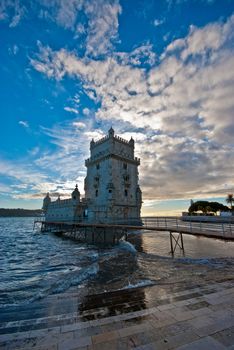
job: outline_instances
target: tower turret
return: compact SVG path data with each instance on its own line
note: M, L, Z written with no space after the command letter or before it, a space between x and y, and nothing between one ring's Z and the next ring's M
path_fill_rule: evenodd
M111 127L108 132L108 134L110 138L113 137L114 137L114 129Z
M49 192L48 192L43 200L43 204L42 209L46 212L50 203L51 203L51 199L49 195Z
M77 201L80 202L80 193L78 189L78 185L76 184L75 188L71 195L72 199Z

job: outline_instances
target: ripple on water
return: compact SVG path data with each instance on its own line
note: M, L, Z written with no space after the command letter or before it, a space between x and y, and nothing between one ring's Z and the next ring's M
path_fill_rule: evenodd
M177 259L171 260L168 234L155 232L142 232L129 235L129 242L122 242L116 247L102 249L89 245L82 244L68 239L63 239L52 234L40 234L32 231L33 223L33 218L0 218L0 238L2 243L0 247L0 269L1 273L0 288L0 307L27 303L35 301L57 293L62 293L75 288L77 294L80 288L87 293L93 294L106 291L137 288L153 284L172 283L187 280L192 277L199 278L208 270L217 270L221 265L224 271L230 260L220 259L220 257L229 257L233 256L234 243L198 237L188 236L184 237L185 256L178 250L176 254Z

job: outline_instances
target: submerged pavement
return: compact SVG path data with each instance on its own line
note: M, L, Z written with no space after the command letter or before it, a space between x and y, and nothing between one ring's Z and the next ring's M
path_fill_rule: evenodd
M210 349L234 349L234 278L226 277L217 277L216 281L208 280L199 285L191 283L176 286L169 289L156 286L118 291L86 296L81 303L77 300L75 292L54 295L49 297L53 309L49 310L48 315L43 317L43 309L38 303L38 307L32 308L30 319L28 311L21 310L17 322L15 313L2 314L2 322L0 330L0 349L44 349L59 350L80 349L92 350L136 349L140 350L161 349L197 350Z

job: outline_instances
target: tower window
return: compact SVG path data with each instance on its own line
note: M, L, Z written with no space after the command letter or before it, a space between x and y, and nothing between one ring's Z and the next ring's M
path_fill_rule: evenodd
M98 197L98 191L97 189L95 193L96 197Z
M130 179L129 175L123 175L123 177L126 182L129 181L129 177Z
M126 171L127 167L127 163L123 163L123 169L125 169Z
M128 195L128 190L125 189L124 193L126 198Z
M96 168L97 170L100 169L100 164L98 164L100 163L96 164Z
M113 190L109 189L109 193L112 193L112 191Z

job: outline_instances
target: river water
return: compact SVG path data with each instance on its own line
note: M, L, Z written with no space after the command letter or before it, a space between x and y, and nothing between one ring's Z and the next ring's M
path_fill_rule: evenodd
M142 231L133 233L129 236L129 240L113 247L102 248L77 242L70 239L62 238L50 233L43 234L39 231L33 231L33 218L0 218L0 311L20 305L29 305L35 301L44 300L49 297L61 293L66 293L71 290L75 290L77 295L92 294L166 283L176 283L184 281L188 282L191 278L195 279L199 276L205 278L208 270L212 273L225 273L226 269L234 265L234 242L230 242L200 237L188 236L184 235L185 255L178 251L173 259L169 254L170 246L169 233L151 232Z

